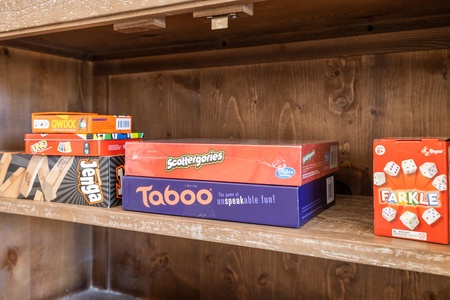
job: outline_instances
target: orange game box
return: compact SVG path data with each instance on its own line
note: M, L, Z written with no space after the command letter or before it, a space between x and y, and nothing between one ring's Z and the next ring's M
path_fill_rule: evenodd
M338 141L315 141L294 143L287 142L283 144L277 142L271 143L267 141L225 141L194 139L192 140L176 140L133 142L128 142L125 151L125 171L127 175L151 177L245 183L298 186L335 172L338 170L337 157Z
M59 112L46 112L44 113L32 113L32 132L35 133L103 133L131 133L132 116L113 115L101 115L94 113Z
M373 144L374 170L373 178L374 204L374 233L378 235L423 241L445 244L449 244L449 197L448 186L450 139L442 138L387 138L385 139L376 139Z
M100 156L125 155L125 143L128 141L142 141L143 137L143 133L130 133L86 134L36 134L25 134L25 153L35 155L39 154L46 155L94 156Z

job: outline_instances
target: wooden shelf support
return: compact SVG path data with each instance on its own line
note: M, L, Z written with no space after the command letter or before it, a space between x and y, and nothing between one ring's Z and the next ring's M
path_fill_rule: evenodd
M211 30L223 29L228 28L228 22L229 18L235 18L247 16L253 16L253 3L248 3L246 4L240 4L229 6L210 9L199 11L194 12L193 15L194 18L206 18L211 20Z
M133 33L146 31L162 29L166 28L165 17L152 17L148 18L123 22L114 24L114 30L120 32L128 34Z

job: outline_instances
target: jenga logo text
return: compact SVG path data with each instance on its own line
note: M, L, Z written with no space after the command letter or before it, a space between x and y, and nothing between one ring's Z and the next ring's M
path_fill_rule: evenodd
M100 175L99 164L97 160L80 160L78 167L79 179L78 189L84 197L88 204L94 204L102 202L104 199L103 194L101 188L102 184Z

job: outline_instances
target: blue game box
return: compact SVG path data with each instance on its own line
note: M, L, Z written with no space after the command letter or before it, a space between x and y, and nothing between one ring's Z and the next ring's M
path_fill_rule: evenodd
M122 205L124 210L190 217L279 226L297 228L303 225L312 218L335 203L334 184L334 174L313 181L299 187L272 185L264 185L216 182L139 177L125 175L122 180Z

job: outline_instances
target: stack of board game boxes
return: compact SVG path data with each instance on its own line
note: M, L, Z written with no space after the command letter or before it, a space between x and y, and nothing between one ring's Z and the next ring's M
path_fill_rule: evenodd
M449 229L449 189L448 185L450 142L448 138L381 138L375 140L373 144L374 170L373 178L374 204L374 233L377 235L444 244L448 244L450 236Z
M334 204L334 174L338 169L337 159L338 141L321 141L279 144L257 141L236 142L217 140L194 139L192 140L179 140L128 142L125 152L125 175L122 180L123 190L122 208L126 210L172 215L298 228L319 213Z
M25 152L0 152L0 196L22 199L57 202L104 207L116 206L121 204L121 180L124 170L125 141L140 141L143 137L142 133L132 133L131 128L132 117L128 116L102 115L94 113L67 113L52 112L48 113L32 113L32 133L25 134Z

